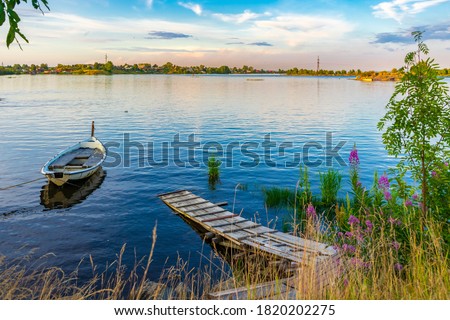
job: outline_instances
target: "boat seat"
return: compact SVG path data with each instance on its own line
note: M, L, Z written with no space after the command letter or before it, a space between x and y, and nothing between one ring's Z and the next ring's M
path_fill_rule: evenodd
M88 148L80 148L63 155L59 158L54 161L49 167L50 170L57 169L62 169L75 159L89 159L95 152L95 150Z
M95 165L99 162L100 162L103 157L103 154L100 149L95 149L91 155L89 157L83 164L83 168L86 168L91 167Z

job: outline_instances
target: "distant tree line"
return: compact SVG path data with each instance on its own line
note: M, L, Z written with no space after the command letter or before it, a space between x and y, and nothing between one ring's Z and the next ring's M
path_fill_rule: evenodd
M110 60L105 63L81 64L67 65L59 64L50 68L46 63L29 65L25 64L17 64L5 66L0 66L0 75L25 74L86 74L90 75L103 74L284 74L292 76L352 76L358 79L389 80L397 80L401 77L401 73L396 69L389 71L361 71L360 69L342 70L316 70L300 68L271 70L259 69L245 65L241 67L230 67L225 65L218 67L212 67L203 65L193 66L179 66L169 62L162 65L147 63L132 64L114 65ZM450 69L445 68L439 71L439 76L450 76Z

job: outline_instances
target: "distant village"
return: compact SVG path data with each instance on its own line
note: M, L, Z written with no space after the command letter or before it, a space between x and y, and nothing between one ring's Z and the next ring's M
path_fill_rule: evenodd
M367 81L397 81L401 76L402 72L394 68L390 71L361 71L360 69L342 70L333 70L293 68L286 70L279 69L273 70L257 69L251 66L233 67L226 66L214 67L201 65L197 66L179 66L170 62L160 65L147 63L133 64L114 65L110 60L105 63L83 64L65 65L61 64L51 67L44 63L37 65L17 64L4 66L0 66L0 75L10 75L29 74L33 75L42 74L65 74L88 75L133 74L238 74L281 74L293 76L345 76L354 77L358 80ZM440 75L444 77L450 76L450 69L445 68L440 70Z

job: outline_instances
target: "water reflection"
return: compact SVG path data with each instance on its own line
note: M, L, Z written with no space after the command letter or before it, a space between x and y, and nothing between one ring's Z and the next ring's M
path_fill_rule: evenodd
M46 209L50 210L55 209L68 208L73 206L82 202L102 184L106 176L106 172L100 167L91 177L80 181L67 183L61 187L59 187L50 182L43 186L41 190L41 196L40 194L41 203Z

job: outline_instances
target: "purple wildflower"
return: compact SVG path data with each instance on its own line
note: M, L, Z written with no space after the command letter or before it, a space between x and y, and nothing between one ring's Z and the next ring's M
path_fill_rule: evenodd
M350 263L356 267L361 268L366 268L370 267L370 261L369 263L365 262L362 260L358 258L352 258L350 261Z
M364 240L364 236L360 233L359 232L356 234L356 238L358 242L358 243L362 243Z
M436 171L432 171L431 173L432 177L436 177L437 176L437 172Z
M371 221L370 220L366 220L365 222L367 229L368 232L372 232L373 228L373 225Z
M402 224L403 223L399 220L392 217L389 217L388 220L389 223L393 225L401 226Z
M359 224L360 222L358 218L352 215L351 214L348 220L349 225L351 225L351 226Z
M350 261L350 263L356 266L358 266L362 264L362 260L358 258L352 258Z
M448 164L450 163L446 162L443 164L448 167L450 165Z
M411 207L413 204L411 200L409 199L407 199L404 204L406 207Z
M348 238L352 238L354 236L352 232L345 232L345 236Z
M356 249L353 245L343 244L342 248L344 252L353 253L357 250Z
M317 216L316 211L313 205L311 204L312 203L308 204L308 206L306 210L306 214L308 218L315 218Z
M353 149L350 153L349 160L349 161L351 165L355 166L359 164L360 162L358 155L358 152L355 145Z
M389 191L385 191L384 194L385 199L388 201L392 200L392 196L390 192Z
M338 237L342 238L344 236L343 232L338 232L337 235Z
M418 195L417 194L413 194L412 198L414 199L412 200L417 200L418 199Z
M397 241L393 241L392 244L392 248L393 246L394 250L398 251L400 247L400 245Z
M388 177L385 175L384 175L380 177L378 183L379 188L386 191L389 190L390 185Z
M394 265L394 269L398 271L401 271L403 269L403 265L399 264L401 263L397 263L395 264Z

